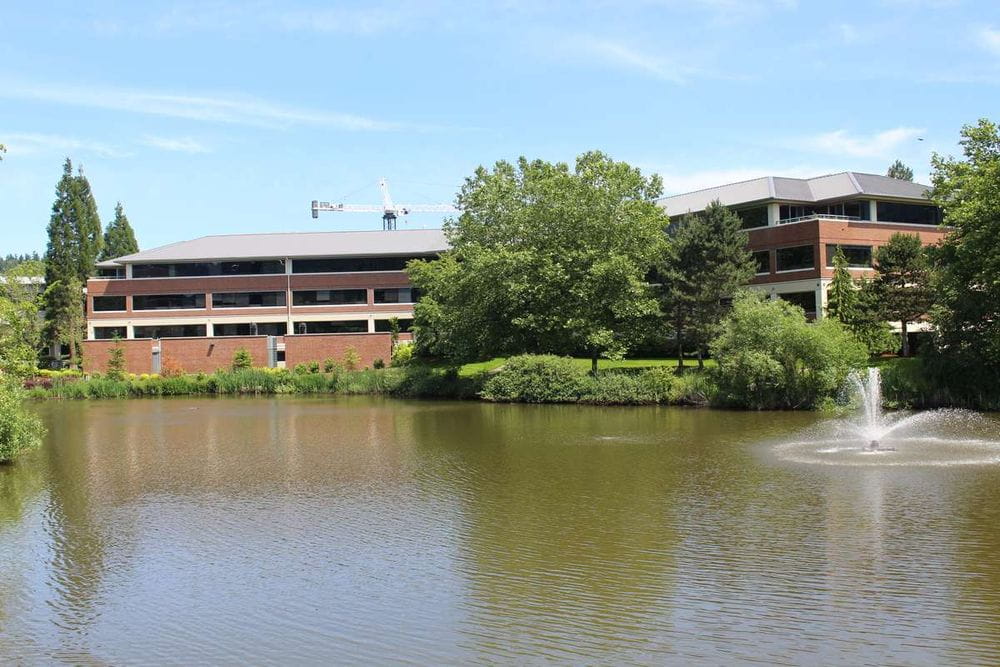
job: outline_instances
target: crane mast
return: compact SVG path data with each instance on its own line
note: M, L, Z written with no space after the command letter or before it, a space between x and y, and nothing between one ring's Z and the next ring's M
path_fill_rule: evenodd
M409 205L398 205L394 203L390 194L388 181L382 177L378 183L382 198L382 206L371 205L336 203L315 200L311 201L311 212L314 219L318 218L320 212L382 213L383 230L397 230L397 217L420 212L452 213L459 212L457 208L449 204Z

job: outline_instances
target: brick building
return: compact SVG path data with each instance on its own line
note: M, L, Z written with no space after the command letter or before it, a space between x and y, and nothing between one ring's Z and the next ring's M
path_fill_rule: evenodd
M103 370L114 337L122 339L130 372L157 372L167 361L189 371L209 371L229 365L236 349L246 347L258 366L275 366L342 357L349 346L359 353L363 365L391 357L390 318L397 318L407 340L416 296L403 269L409 259L434 257L447 247L441 230L387 231L257 234L212 236L171 244L100 263L87 286L87 340L84 344L84 366L87 371Z
M702 211L716 199L740 215L758 266L758 272L750 287L766 292L773 298L783 298L802 306L810 317L821 318L827 303L827 290L833 276L833 257L838 245L843 248L856 278L871 272L874 249L898 232L918 235L925 244L936 244L948 230L940 227L941 211L927 200L928 186L872 174L845 172L807 179L764 177L663 198L658 201L672 218Z

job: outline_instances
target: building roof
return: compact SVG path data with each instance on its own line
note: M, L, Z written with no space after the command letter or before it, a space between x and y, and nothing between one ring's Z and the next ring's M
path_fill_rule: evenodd
M657 201L671 215L704 210L715 199L728 206L764 201L817 202L862 196L920 200L925 200L929 186L879 175L854 172L842 172L807 179L767 176L662 198Z
M145 263L282 258L417 255L439 253L449 248L447 241L441 229L382 231L318 232L222 235L208 236L158 247L99 263L99 267L116 267L124 264Z

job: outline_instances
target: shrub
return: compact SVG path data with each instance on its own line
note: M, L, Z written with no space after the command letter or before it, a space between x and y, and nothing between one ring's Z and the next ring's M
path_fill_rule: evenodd
M722 404L753 409L799 409L816 407L823 399L833 397L850 371L862 367L867 359L867 349L835 320L829 317L816 324L808 323L802 309L783 300L765 300L761 295L747 292L736 298L732 311L723 322L723 332L712 344L712 352L717 360L718 398Z
M411 361L413 357L414 351L413 343L409 342L396 344L392 350L390 364L393 366L401 366L405 365Z
M309 373L316 374L320 372L321 367L319 361L312 361L308 363L308 369Z
M164 377L176 377L184 374L184 368L176 361L169 357L163 357L161 360L160 372L159 374Z
M385 361L381 358L377 358L373 360L372 367L374 369L381 369L385 368Z
M657 395L644 385L636 375L620 372L606 372L597 377L588 376L586 389L580 398L580 402L606 405L625 404L648 404L657 402Z
M344 350L343 359L344 367L349 371L353 371L357 369L361 362L360 356L357 351L353 346L349 346Z
M303 362L295 365L293 369L293 373L297 375L306 374L310 372L308 363Z
M341 366L335 359L331 358L326 358L323 363L323 371L326 373L331 373L336 372L340 370Z
M253 360L252 356L246 347L240 347L234 352L231 364L231 369L235 371L252 368L253 364Z
M588 376L586 370L575 364L571 358L551 355L522 355L510 358L484 385L481 396L489 401L508 401L538 403L561 402L573 402L578 400L588 387Z
M24 408L23 403L24 394L21 390L0 379L0 463L7 463L13 461L15 457L24 451L39 446L44 430L39 419Z

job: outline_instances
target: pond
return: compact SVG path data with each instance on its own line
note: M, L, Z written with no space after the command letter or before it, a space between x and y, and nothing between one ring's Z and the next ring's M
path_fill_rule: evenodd
M782 445L825 419L812 413L747 413L669 408L610 408L330 398L281 397L253 399L172 399L37 404L50 432L44 446L0 471L0 659L20 664L365 663L625 662L740 663L998 663L1000 654L1000 465L984 459L969 465L835 465L782 455Z

